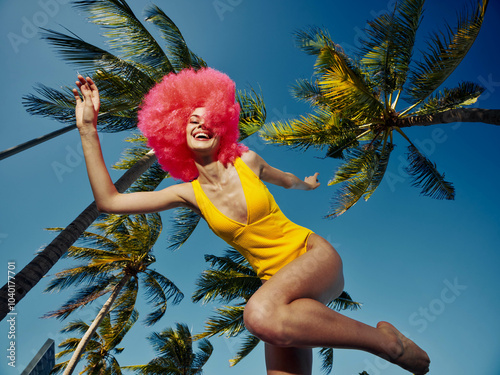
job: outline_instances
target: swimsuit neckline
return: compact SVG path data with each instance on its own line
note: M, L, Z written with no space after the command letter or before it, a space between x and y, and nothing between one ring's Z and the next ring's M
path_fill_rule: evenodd
M234 161L233 165L236 171L242 187L245 201L246 209L246 223L240 222L229 217L220 211L212 202L208 197L204 191L201 185L197 179L193 181L198 185L199 189L203 195L212 207L217 212L226 219L243 227L249 226L249 217L250 217L249 213L248 196L239 171L236 165L238 158L243 164L244 162L239 157Z

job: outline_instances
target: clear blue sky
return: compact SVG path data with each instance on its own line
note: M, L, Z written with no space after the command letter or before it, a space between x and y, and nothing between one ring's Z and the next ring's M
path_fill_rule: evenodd
M406 145L400 138L388 169L393 180L386 179L368 202L361 202L335 221L322 219L335 189L325 185L338 166L338 161L315 158L323 154L313 151L304 153L266 144L256 136L246 143L274 166L301 176L318 171L323 185L313 192L285 191L272 188L283 211L292 219L329 239L339 251L345 263L346 290L364 307L348 315L372 325L383 319L392 322L427 350L432 360L431 374L500 374L499 272L500 254L499 148L500 128L483 124L460 124L408 130L410 135L456 186L456 201L436 201L422 196L400 172ZM307 112L308 107L292 99L288 90L295 79L311 77L314 60L293 46L292 31L312 25L327 27L334 40L348 51L358 44L366 21L393 7L393 0L362 0L354 2L308 1L221 0L217 2L197 0L156 0L157 4L176 22L191 48L213 67L229 74L240 89L260 86L265 99L269 120L294 117ZM8 262L15 262L19 270L33 258L35 252L50 242L54 236L43 228L68 225L92 200L76 131L0 162L0 267L6 281ZM60 123L27 115L21 103L21 96L32 93L36 81L55 87L74 83L77 69L62 62L29 24L33 24L62 31L65 26L86 40L102 45L98 28L87 22L62 0L26 0L19 2L0 0L2 95L2 124L0 128L0 150L60 128ZM194 305L190 301L195 279L205 267L203 253L220 254L226 245L214 236L203 223L184 247L175 253L166 250L170 214L164 213L164 233L155 247L156 269L172 279L184 292L187 298L178 306L170 306L165 317L151 329L136 324L123 344L127 348L118 358L122 365L146 363L154 356L144 338L146 334L184 321L198 333L216 305ZM58 342L66 338L59 331L63 324L55 320L40 320L39 316L59 306L70 294L51 295L42 293L49 278L45 278L19 305L16 329L17 368L9 368L5 354L9 343L6 320L0 323L0 374L19 374L49 336ZM491 1L480 35L466 58L445 84L450 88L463 79L486 85L486 91L475 106L500 109L500 79L498 43L500 32L500 7L498 1ZM262 346L235 368L229 368L228 361L236 352L235 340L212 339L216 351L205 367L205 374L264 374ZM371 375L398 375L406 372L364 353L344 350L335 350L334 374L355 375L366 369ZM422 40L446 19L454 26L456 15L470 1L428 0L417 46L423 50ZM103 153L109 167L119 159L127 134L102 134ZM141 15L145 2L129 0L136 14ZM77 317L90 321L96 309L92 306ZM68 266L67 261L60 261L51 273ZM226 4L226 10L219 13L213 3ZM111 172L115 181L122 173ZM315 373L320 371L316 360Z

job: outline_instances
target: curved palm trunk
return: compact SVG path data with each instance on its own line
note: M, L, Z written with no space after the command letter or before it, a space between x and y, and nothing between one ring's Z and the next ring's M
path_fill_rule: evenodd
M21 300L41 279L92 223L100 215L94 201L70 224L42 251L27 265L15 276L15 292L8 295L9 283L5 284L0 290L0 322L9 313L11 308ZM156 160L156 156L153 151L150 151L128 170L115 184L118 191L123 192L149 168ZM13 305L9 297L15 300Z
M500 125L500 110L475 108L462 108L458 109L454 109L434 114L407 117L396 120L395 125L400 128L415 126L426 126L438 124L458 122L478 122L495 125Z
M87 344L108 312L110 311L111 307L125 284L128 282L132 275L125 275L115 287L113 291L108 299L105 303L92 323L81 339L72 356L63 374L64 375L68 375L72 374L82 355Z
M0 152L0 160L7 158L13 155L30 148L42 143L55 137L63 134L71 130L76 129L76 125L70 125L52 132L45 135L31 140Z

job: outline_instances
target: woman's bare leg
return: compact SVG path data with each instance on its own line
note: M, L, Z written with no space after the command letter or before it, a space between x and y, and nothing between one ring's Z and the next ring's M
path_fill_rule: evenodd
M312 349L308 348L279 347L265 343L265 349L266 361L267 375L311 375L312 371Z
M428 371L429 361L427 354L388 323L381 322L375 328L347 317L326 307L325 304L340 294L343 288L342 262L334 248L325 239L313 234L309 240L309 251L284 267L262 286L249 301L245 309L245 322L249 331L272 345L287 347L322 347L345 348L362 350L375 354L417 374L424 374Z

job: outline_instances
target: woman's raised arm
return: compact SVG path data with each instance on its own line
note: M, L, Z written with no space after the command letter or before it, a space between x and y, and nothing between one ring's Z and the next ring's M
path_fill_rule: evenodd
M85 160L89 179L98 210L102 212L124 214L147 213L160 211L180 206L187 206L192 208L185 197L189 195L189 190L187 184L174 185L160 191L124 194L118 193L111 179L103 158L96 126L100 103L99 93L97 87L91 78L79 75L76 84L81 93L81 97L76 87L73 91L76 102L75 110L77 127L80 133Z
M310 190L316 189L320 184L317 179L319 172L307 177L303 180L291 173L282 171L269 165L265 160L253 151L249 151L242 156L243 160L254 170L261 180L289 189Z

